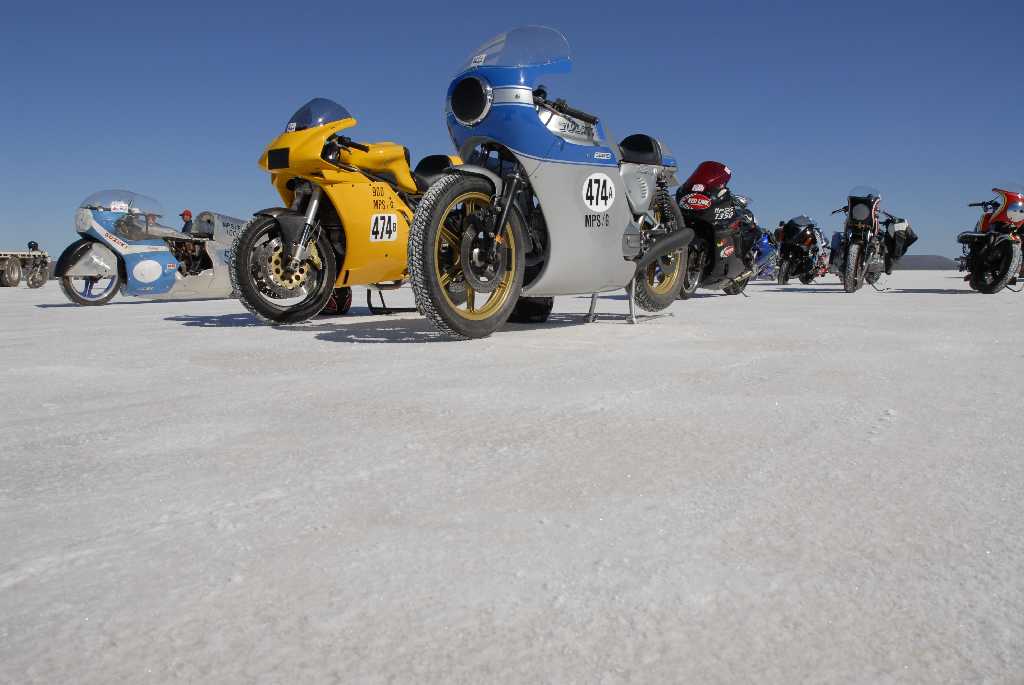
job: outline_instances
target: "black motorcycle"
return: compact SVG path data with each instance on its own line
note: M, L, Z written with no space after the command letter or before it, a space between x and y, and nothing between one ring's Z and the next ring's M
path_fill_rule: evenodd
M856 292L866 283L873 286L883 274L891 274L894 265L918 238L906 220L880 210L881 194L876 189L859 185L849 193L847 205L836 210L831 214L845 213L847 218L842 233L833 234L830 270L842 279L846 292Z
M824 238L821 230L814 220L802 214L780 223L776 235L778 250L777 284L786 285L792 277L798 277L801 283L807 285L828 272L830 249Z
M973 290L986 294L997 293L1007 286L1017 284L1022 274L1022 253L1020 243L1024 227L1024 187L1009 190L997 188L992 189L997 195L997 199L967 205L981 208L983 212L974 230L959 234L957 240L964 247L961 259L961 270L969 272L965 279Z
M688 248L682 284L679 295L680 299L688 299L700 288L721 290L727 295L741 294L754 274L758 252L757 246L762 234L748 205L749 199L733 193L726 187L732 173L727 167L717 162L704 162L678 190L676 198L688 227L693 229L695 235Z

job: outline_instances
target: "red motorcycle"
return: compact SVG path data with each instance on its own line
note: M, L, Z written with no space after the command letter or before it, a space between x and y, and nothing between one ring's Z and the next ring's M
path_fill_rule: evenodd
M997 293L1008 285L1015 284L1022 275L1021 235L1024 231L1024 187L1006 185L1001 188L994 188L997 198L985 202L968 204L972 207L979 207L984 210L975 230L961 233L956 240L963 245L963 261L968 272L964 280L969 282L971 289L987 294Z

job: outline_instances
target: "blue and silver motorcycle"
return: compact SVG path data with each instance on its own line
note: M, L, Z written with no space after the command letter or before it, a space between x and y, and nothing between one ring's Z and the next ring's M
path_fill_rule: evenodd
M89 306L106 304L119 292L126 295L173 299L198 298L228 298L232 294L228 265L234 235L244 227L245 221L212 212L201 212L181 231L161 225L159 221L164 213L160 203L152 198L123 190L97 192L85 199L76 211L75 226L81 238L63 251L54 271L67 298L75 304Z
M693 237L668 189L676 184L676 160L666 146L647 134L633 134L617 144L610 140L600 119L551 96L541 82L547 76L571 71L569 46L563 34L546 27L525 27L500 34L472 53L448 88L445 114L449 132L465 164L452 168L424 195L415 213L409 240L409 273L418 308L443 332L458 338L486 337L507 321L534 322L546 321L555 295L592 294L591 315L598 292L627 288L632 314L634 302L649 312L669 307L679 292L687 245Z

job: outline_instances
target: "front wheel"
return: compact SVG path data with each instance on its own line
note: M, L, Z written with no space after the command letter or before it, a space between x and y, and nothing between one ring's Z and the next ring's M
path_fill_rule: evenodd
M31 271L26 279L26 285L33 290L41 287L49 280L49 268L45 265L38 266Z
M233 288L248 311L268 324L275 325L300 323L313 318L323 310L334 292L334 286L337 275L337 263L335 254L323 230L310 245L307 258L294 271L286 268L280 224L273 217L256 217L237 235L234 243L229 271Z
M699 286L703 272L704 266L703 251L691 247L688 251L686 257L686 263L683 269L681 281L681 286L678 295L679 299L687 300L693 297Z
M804 285L808 285L812 284L816 277L816 274L813 272L805 274L799 276L800 282Z
M971 274L971 287L984 294L994 294L1004 289L1011 279L1019 273L1022 259L1020 244L1011 240L1004 240L984 251Z
M20 259L12 257L7 259L0 271L0 285L7 287L17 287L22 277L22 271Z
M116 295L120 282L120 275L116 272L109 276L64 276L60 278L60 286L65 295L72 303L82 306L97 306L106 304Z
M863 258L861 252L862 246L858 243L851 243L848 248L843 281L846 292L851 293L855 292L861 288L864 281L864 273L862 269Z
M523 257L525 228L518 210L511 209L505 227L494 232L493 189L489 181L481 177L463 174L448 174L434 184L421 200L410 228L408 248L408 269L417 307L441 332L458 339L486 338L508 320L518 302L524 277L525 263Z

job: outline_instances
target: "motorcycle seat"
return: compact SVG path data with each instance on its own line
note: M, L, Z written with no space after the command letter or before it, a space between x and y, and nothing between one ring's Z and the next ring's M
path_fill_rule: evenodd
M424 157L416 166L412 173L413 178L416 183L419 192L424 192L434 183L444 176L447 171L452 165L450 158L446 155L437 154Z
M663 157L661 144L657 139L645 134L634 134L625 138L619 145L621 162L649 165L661 165Z

